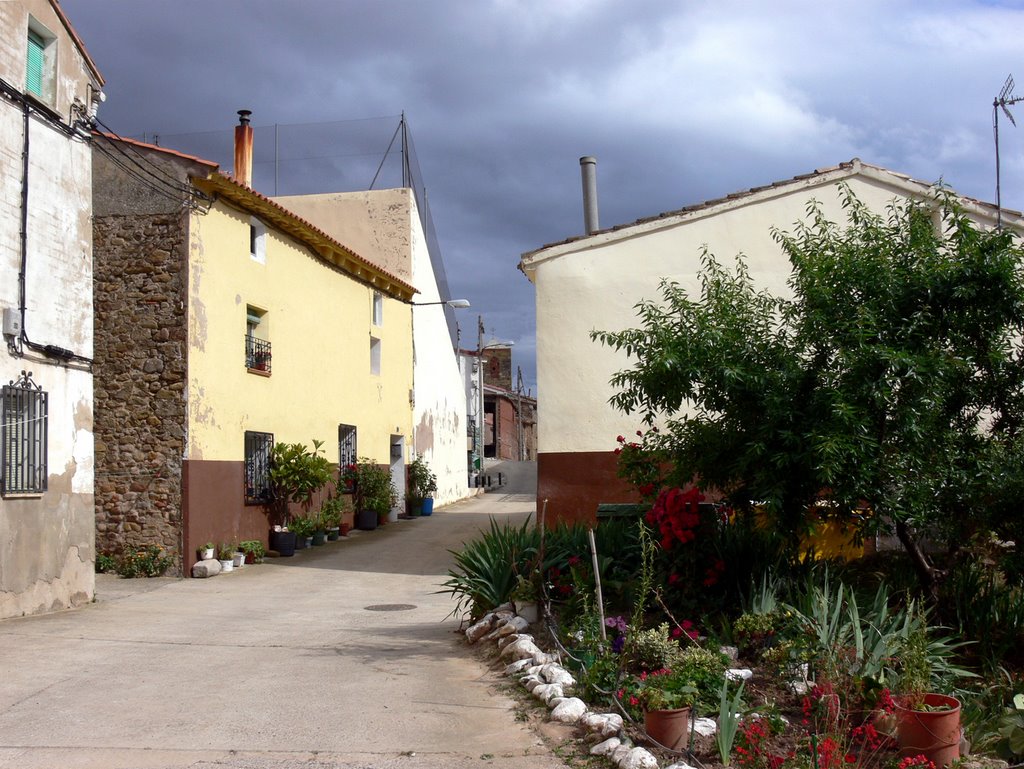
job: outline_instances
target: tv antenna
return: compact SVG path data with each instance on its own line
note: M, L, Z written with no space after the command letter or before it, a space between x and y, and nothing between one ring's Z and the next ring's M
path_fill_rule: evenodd
M997 219L997 229L1001 229L1001 197L1000 174L999 131L999 114L1001 110L1016 128L1015 120L1008 107L1023 101L1024 97L1019 97L1012 94L1015 84L1011 73L1007 78L999 94L993 101L993 113L996 167L996 197Z

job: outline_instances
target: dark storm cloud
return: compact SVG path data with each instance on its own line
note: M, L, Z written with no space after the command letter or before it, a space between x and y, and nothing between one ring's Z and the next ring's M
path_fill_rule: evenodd
M990 104L1009 72L1024 74L1016 33L1024 26L1022 3L865 1L853 2L694 3L596 0L465 0L461 2L316 0L285 2L266 0L65 0L64 6L109 84L100 118L122 134L158 133L169 140L186 132L219 131L209 141L227 148L237 108L251 108L256 126L306 124L407 114L454 296L469 298L475 307L459 313L464 340L475 340L476 314L483 314L488 335L517 341L516 360L534 383L533 289L516 268L520 253L582 232L578 156L597 155L602 226L612 226L859 157L930 182L942 178L960 192L989 201L995 198ZM1003 146L1003 202L1012 209L1024 206L1024 136L1006 123ZM367 176L366 159L318 158L310 167L329 171L321 190L343 177ZM383 121L383 140L367 139L383 151L396 117ZM298 138L288 149L304 151ZM306 182L321 184L312 170Z

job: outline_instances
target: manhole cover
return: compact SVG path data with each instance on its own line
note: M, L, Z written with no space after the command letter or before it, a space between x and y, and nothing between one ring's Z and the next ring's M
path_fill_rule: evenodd
M380 604L363 607L365 610L372 611L388 612L393 611L402 611L411 610L417 608L415 605L407 604Z

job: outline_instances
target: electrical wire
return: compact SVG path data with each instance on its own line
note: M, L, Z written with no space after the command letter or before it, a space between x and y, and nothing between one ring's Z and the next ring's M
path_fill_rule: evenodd
M99 132L98 136L111 144L134 165L144 172L151 175L156 179L163 177L162 183L182 193L191 194L192 188L167 172L158 165L154 163L133 144L118 134L97 117L93 121L105 130L107 135ZM111 141L111 136L116 138L117 142ZM136 157L129 156L129 151Z

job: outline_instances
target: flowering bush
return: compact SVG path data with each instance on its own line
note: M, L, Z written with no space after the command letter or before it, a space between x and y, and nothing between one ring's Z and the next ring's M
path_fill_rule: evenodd
M137 549L130 549L125 551L116 559L115 570L121 576L127 578L162 576L174 561L173 557L165 552L162 546L153 544Z
M678 488L665 489L659 493L651 510L647 515L647 522L658 531L661 537L660 542L663 549L668 550L676 543L685 544L696 540L696 531L700 523L699 504L705 497L698 488L692 487L685 491Z
M664 452L658 448L657 443L659 439L658 428L654 427L646 434L639 430L635 432L640 441L629 441L622 435L616 436L617 447L614 452L618 456L617 475L635 487L644 501L650 502L664 484L664 467L666 459Z

